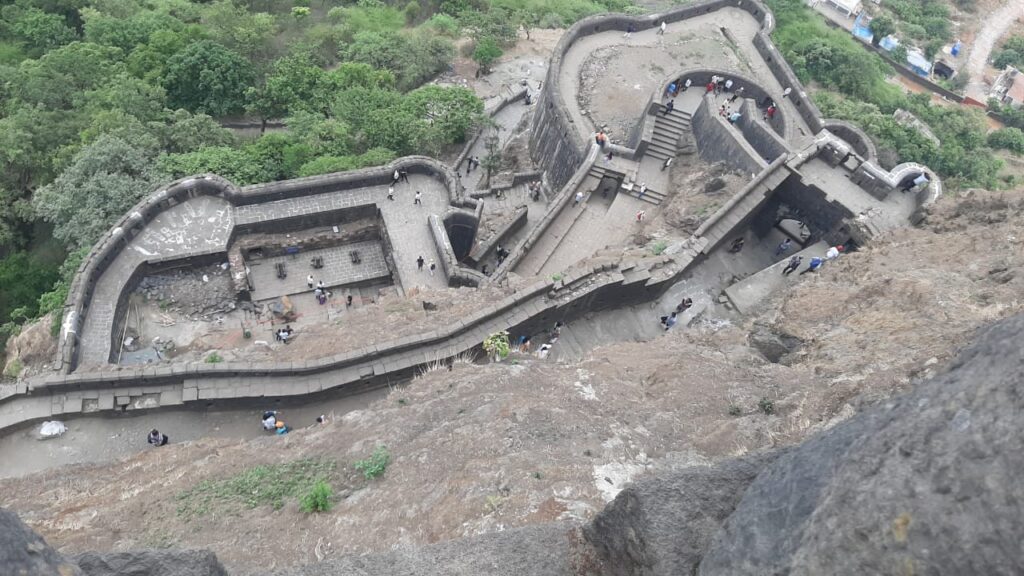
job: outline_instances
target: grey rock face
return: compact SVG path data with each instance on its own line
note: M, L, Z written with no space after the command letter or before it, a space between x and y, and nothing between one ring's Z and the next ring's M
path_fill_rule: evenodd
M948 372L809 441L779 459L758 476L706 554L700 568L700 575L940 574L1024 574L1024 443L1024 315L988 327L980 336L978 342L962 354Z
M86 576L227 576L227 573L214 554L206 550L140 550L120 553L83 553L73 558Z
M0 508L0 573L15 576L78 576L82 573L73 565L67 562L38 535L30 529L11 511Z
M787 355L797 351L803 346L804 342L799 338L791 335L774 332L770 327L756 323L748 338L750 345L756 349L770 362L787 364L786 359Z
M777 452L728 462L712 467L694 467L645 479L624 489L584 530L587 541L596 549L602 562L605 574L619 576L672 576L693 574L700 562L704 551L727 517L732 513L749 485L760 471L778 456Z

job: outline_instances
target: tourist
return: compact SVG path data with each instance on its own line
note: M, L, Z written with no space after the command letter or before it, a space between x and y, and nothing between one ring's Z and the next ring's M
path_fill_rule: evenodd
M421 197L422 195L421 191L417 190L415 193L414 200L414 205L422 205L421 201Z
M782 94L782 98L787 98L790 94L792 92L792 88L790 87L786 87Z
M409 183L408 171L404 168L399 171L401 181L403 181L407 183Z
M692 84L692 79L688 78L684 81L683 86L681 91L685 92Z
M424 264L424 259L421 254L416 260L418 271L422 271Z
M664 35L666 31L667 25L666 21L663 20L660 25L659 30L657 34L660 35Z
M742 249L744 247L745 241L744 237L739 237L734 239L728 251L730 253L739 253Z
M314 278L311 274L307 276L307 284L309 289L313 289L314 283Z
M663 171L671 166L674 160L674 157L670 157L665 160L661 169Z
M278 435L282 435L286 434L291 431L284 422L280 420L278 420L275 425L275 433Z
M610 163L613 157L613 153L614 152L610 151L606 154L605 161L606 163Z
M794 271L799 268L802 262L802 256L794 255L789 261L786 265L782 271L783 275L787 276Z
M675 310L676 314L684 312L691 307L693 303L691 298L684 297L681 301L677 306Z
M639 189L638 194L638 198L642 198L645 193L646 193L647 189L647 187L645 183L641 183Z
M773 102L767 109L765 114L766 120L772 120L777 110Z
M668 97L673 97L676 95L677 91L677 85L675 82L671 82L673 83L670 83L667 89L666 93Z
M325 290L320 292L317 296L317 300L320 305L325 305L328 298L328 294Z
M744 91L744 87L739 87L733 94L729 101L733 102L739 98L743 98L742 97Z
M393 186L389 186L387 194L387 199L393 201L394 199L394 188Z
M825 261L825 260L819 257L812 257L809 263L809 267L798 274L802 275L809 272L817 272L821 268Z
M669 316L664 316L661 318L661 322L664 326L666 331L667 331L677 324L677 314L674 310Z
M436 268L436 264L434 260L435 259L431 259L429 265L429 271L431 276L433 277L435 273Z
M486 275L484 276L489 276L488 272L488 268L487 264L483 264L481 268L481 274Z
M627 26L627 30L623 36L624 38L629 39L634 31L635 29L634 25L631 23Z
M666 116L668 115L673 111L674 107L674 100L669 100L665 105L664 115Z
M575 195L574 200L573 207L575 207L581 203L584 197L584 195L582 191L577 191Z
M552 343L549 342L544 344L538 349L537 356L540 359L545 359L548 355L552 347Z
M833 246L828 249L826 253L826 260L830 261L835 259L845 250L844 246L838 245L840 246Z
M731 124L736 124L742 116L741 112L736 111L738 112L732 112L728 117L728 119Z
M316 422L318 425L322 425L327 423L327 419L325 415L322 414L316 418Z
M728 105L726 104L722 104L719 110L719 116L723 117L727 117L729 113Z
M400 179L400 175L399 170L396 169L393 174L393 179L391 185L393 186L398 183Z
M715 91L716 95L720 94L724 91L726 82L726 77L718 77L716 84L716 89Z
M265 411L261 419L262 425L265 431L271 431L275 430L276 426L277 418L277 411Z
M641 210L637 212L636 217L636 221L638 222L642 222L645 218L646 214L645 210Z
M321 280L320 279L317 283L317 289L321 290L319 291L324 291L325 289L325 285L323 281Z
M148 437L147 442L155 447L164 446L169 442L169 438L167 435L160 433L156 428L150 431Z
M775 252L774 256L777 257L783 254L789 250L792 246L792 239L786 237L783 242L779 244Z
M353 303L353 297L350 293L346 298L346 307L351 307Z
M733 84L733 80L731 79L726 79L724 83L724 90L727 92L731 92Z

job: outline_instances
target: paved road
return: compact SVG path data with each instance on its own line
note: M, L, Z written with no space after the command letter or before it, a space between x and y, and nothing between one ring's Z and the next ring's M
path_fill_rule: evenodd
M963 73L967 74L969 78L966 90L968 96L982 102L987 102L989 86L983 79L988 66L988 61L996 42L1016 23L1019 18L1024 17L1024 0L1008 0L1006 4L983 20L983 26L978 32L968 55L967 65Z

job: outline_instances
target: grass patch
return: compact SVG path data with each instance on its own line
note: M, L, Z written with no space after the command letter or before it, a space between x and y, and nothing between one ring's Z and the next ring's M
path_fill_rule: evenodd
M366 479L373 479L383 475L390 461L390 454L385 446L378 446L374 451L369 458L355 462L354 467L363 474Z
M653 254L657 256L662 254L667 248L668 244L664 240L658 241L653 244L651 248Z
M223 358L218 352L214 351L209 354L204 360L205 363L209 363L213 364L222 362Z
M329 511L333 504L333 491L330 485L325 481L318 481L313 486L300 500L300 507L305 513L324 512Z
M206 480L177 495L178 505L177 512L179 516L189 518L202 516L214 511L229 510L241 508L253 509L262 506L269 506L276 510L282 508L288 499L308 495L318 483L326 483L336 468L336 463L328 460L310 458L279 464L256 466L228 479Z
M23 369L23 365L19 358L14 358L6 367L3 373L4 377L12 379L16 379Z

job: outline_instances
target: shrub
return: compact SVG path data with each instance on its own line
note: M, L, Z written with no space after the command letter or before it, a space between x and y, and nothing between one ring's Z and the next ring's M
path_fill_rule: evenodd
M739 416L743 413L740 407L734 404L728 407L728 414L731 416Z
M1008 150L1016 154L1024 154L1024 131L1018 128L1012 127L997 129L989 134L987 138L988 145L994 148L1000 148Z
M306 494L301 497L300 502L300 506L301 510L307 513L324 512L331 510L332 504L333 492L331 486L326 482L321 480L316 482Z
M213 350L204 360L204 362L213 364L215 363L219 363L223 361L223 357L217 352Z
M354 467L363 474L366 479L373 479L383 475L390 461L390 454L385 446L378 446L374 451L369 458L355 462Z
M490 65L504 53L496 41L493 37L488 36L480 39L474 49L472 57L485 72L490 70Z
M457 20L451 16L447 14L438 13L433 15L427 23L427 26L431 27L436 33L451 37L457 37L459 30L459 26Z
M652 245L651 249L653 254L657 256L662 254L666 250L668 245L666 241L662 240L659 240Z
M762 397L758 404L760 410L766 415L771 415L775 413L775 409L774 402L766 397Z
M509 339L509 334L506 330L492 334L485 339L482 344L489 357L506 358L509 354L511 349Z
M540 19L538 25L541 28L561 28L565 26L564 20L561 15L555 12L550 12L543 15Z

